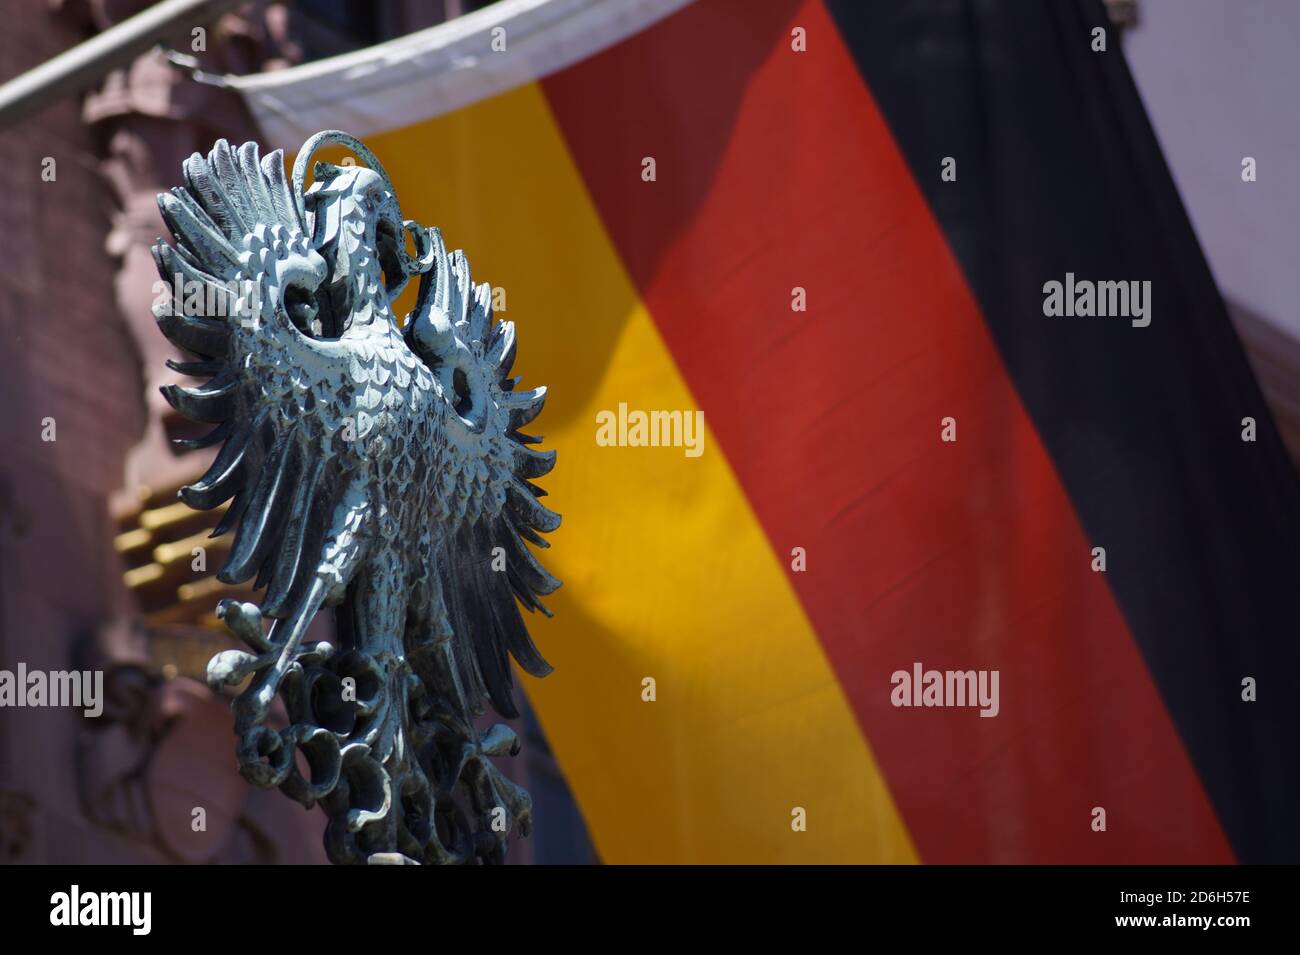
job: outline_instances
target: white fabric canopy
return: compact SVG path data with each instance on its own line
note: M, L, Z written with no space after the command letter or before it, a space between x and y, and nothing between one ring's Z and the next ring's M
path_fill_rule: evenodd
M229 82L243 94L266 137L268 147L295 149L309 136L321 129L340 128L360 137L408 125L459 108L554 72L616 43L691 2L687 0L503 0L497 4L437 26L365 49L281 71L229 78Z

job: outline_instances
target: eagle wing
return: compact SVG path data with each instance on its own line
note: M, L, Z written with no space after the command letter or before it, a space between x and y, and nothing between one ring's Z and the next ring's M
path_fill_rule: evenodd
M416 307L404 327L408 344L435 372L448 405L447 463L436 476L438 507L453 529L435 568L453 636L461 684L476 701L487 697L505 718L519 715L512 698L511 655L528 674L540 677L552 671L531 638L519 608L551 616L541 599L561 586L527 546L550 547L542 535L558 528L561 516L540 503L546 492L532 482L553 470L556 453L534 448L542 439L520 431L541 412L547 389L515 390L521 379L510 376L516 356L515 328L511 321L494 321L491 286L473 284L469 264L460 250L449 254L437 229L430 229L433 265L422 277Z
M163 395L186 418L217 425L206 437L178 443L193 448L223 444L206 474L179 493L192 508L211 509L230 502L212 537L235 531L230 553L217 578L232 585L256 577L256 586L268 588L260 611L272 618L294 617L290 635L306 627L326 594L342 580L356 536L334 532L355 462L355 443L338 439L343 417L337 393L350 357L347 340L319 341L298 333L293 324L311 323L318 307L316 293L328 275L327 261L311 247L302 211L287 181L280 149L260 159L254 142L235 149L221 139L206 158L196 152L184 163L185 185L159 195L160 210L176 242L174 247L159 239L152 249L159 273L172 291L153 308L159 327L171 342L197 357L196 361L168 363L178 373L210 379L199 387L164 386Z

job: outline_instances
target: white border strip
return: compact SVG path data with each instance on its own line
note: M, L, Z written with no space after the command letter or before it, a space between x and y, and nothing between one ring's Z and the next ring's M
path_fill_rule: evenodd
M280 146L292 151L319 129L338 128L360 137L407 126L455 110L542 77L595 54L689 4L693 0L503 0L491 6L440 25L366 49L280 71L228 78L244 97L268 141L267 149ZM505 51L492 50L495 29L504 27Z

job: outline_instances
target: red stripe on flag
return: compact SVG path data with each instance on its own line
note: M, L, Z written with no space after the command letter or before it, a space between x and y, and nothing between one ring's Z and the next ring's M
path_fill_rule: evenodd
M547 79L543 87L607 228L781 560L806 547L807 571L790 574L924 859L930 862L1231 861L1230 848L1102 575L1090 571L1090 543L991 343L976 303L882 118L821 4L704 0L607 52ZM999 670L1000 714L986 719L973 708L899 708L891 704L891 675L918 662L930 670ZM956 418L958 442L940 442L940 419ZM807 313L790 308L795 286L807 289ZM1106 832L1092 830L1095 806L1106 809ZM762 634L729 634L738 652ZM794 28L805 30L807 52L791 49ZM646 157L655 159L656 181L641 180Z

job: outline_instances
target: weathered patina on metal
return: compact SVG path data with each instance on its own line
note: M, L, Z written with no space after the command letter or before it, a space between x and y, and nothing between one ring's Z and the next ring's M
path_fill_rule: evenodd
M259 604L225 600L217 609L226 626L251 649L220 652L208 665L212 687L247 685L233 702L240 771L254 785L278 788L307 807L320 803L329 817L324 843L334 863L502 861L510 832L531 829L531 798L497 769L490 757L517 753L520 740L504 723L479 733L474 724L488 702L504 717L515 717L510 656L536 677L550 670L528 634L518 606L547 613L539 598L560 586L529 550L560 522L531 481L551 471L555 454L534 449L537 439L519 431L541 411L546 389L516 390L514 325L493 320L491 288L474 284L464 254L446 250L439 232L403 219L393 185L374 153L346 133L327 130L305 143L288 178L280 150L260 159L257 145L217 142L207 157L195 153L184 164L184 185L158 197L176 245L160 241L152 249L170 299L154 309L161 332L197 360L170 363L181 374L210 379L196 388L165 387L166 398L185 416L217 427L190 447L223 444L207 474L180 492L190 506L207 510L231 502L215 533L235 532L220 580L267 588ZM337 639L308 643L303 633L322 606L334 609ZM408 280L420 276L416 307L400 328L391 307ZM309 189L306 175L317 150L341 144L357 158L342 165L315 162ZM277 692L289 713L287 729L267 725Z

